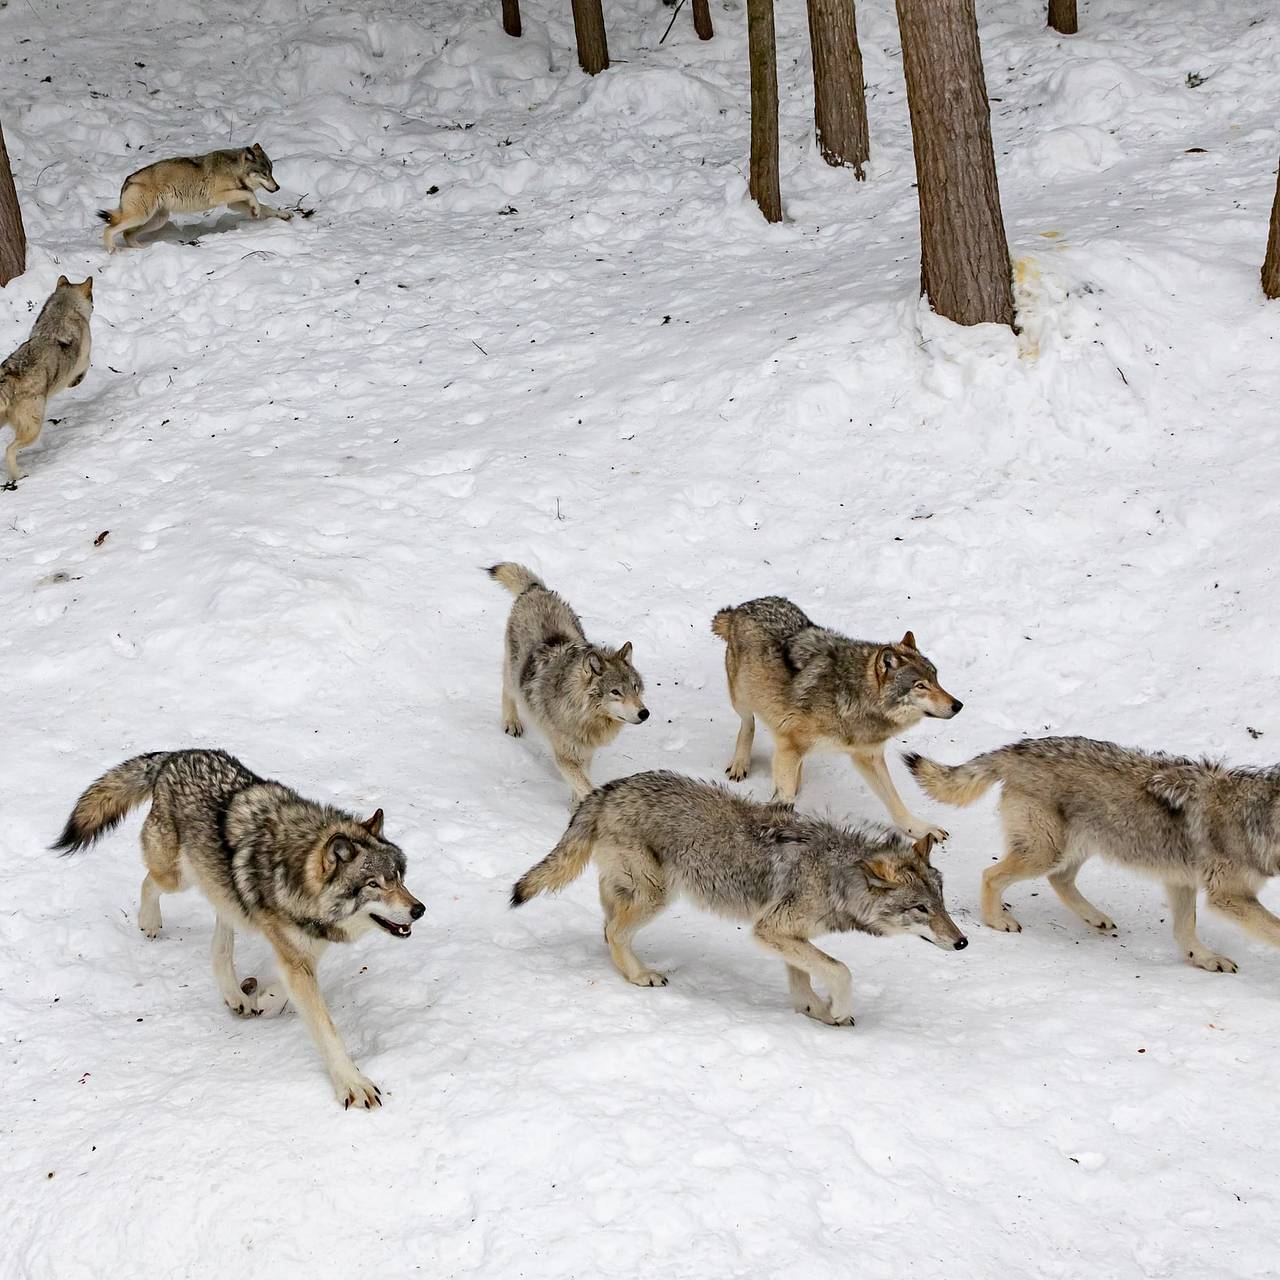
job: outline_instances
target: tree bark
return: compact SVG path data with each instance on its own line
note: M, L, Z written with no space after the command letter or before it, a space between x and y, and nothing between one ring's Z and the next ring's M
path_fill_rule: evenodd
M1060 33L1069 35L1078 33L1077 0L1048 0L1048 25Z
M502 0L502 14L504 31L510 36L519 38L522 34L522 25L519 4L519 0Z
M862 58L857 38L854 0L807 0L815 95L815 135L822 156L830 166L853 168L856 179L862 180L870 152Z
M1014 317L1010 260L1000 206L987 96L973 0L896 0L915 156L920 217L922 268L921 287L936 312L960 324L993 323L1012 325Z
M705 41L713 38L714 30L709 5L709 0L692 0L693 18L695 31L699 39Z
M572 0L572 6L579 62L585 73L595 75L609 67L609 57L601 0Z
M778 145L778 98L773 0L747 0L748 43L750 68L751 134L749 190L767 221L774 223L782 221Z
M26 268L26 239L20 208L2 131L0 127L0 288L23 274Z
M1261 275L1264 293L1270 299L1280 298L1280 174L1278 174L1276 195L1272 207L1267 248Z

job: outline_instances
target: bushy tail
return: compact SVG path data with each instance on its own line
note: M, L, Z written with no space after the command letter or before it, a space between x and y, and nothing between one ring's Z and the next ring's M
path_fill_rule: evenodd
M730 629L732 617L737 610L733 607L727 607L718 611L713 617L711 629L714 634L726 642L730 641Z
M564 834L548 856L525 873L513 887L510 902L511 907L518 907L533 897L543 893L560 891L579 877L590 862L596 834L596 826L603 802L601 790L596 790L585 798L574 814Z
M501 562L485 569L488 575L510 591L513 595L518 596L532 586L546 587L539 577L526 567L514 562Z
M1004 776L999 764L1003 753L997 751L980 755L965 763L954 766L943 765L915 753L904 753L904 762L923 790L934 799L957 806L967 806L975 801Z
M103 209L97 210L97 215L103 222L112 223L115 217L114 211Z
M110 770L89 786L77 801L62 833L52 848L64 853L73 853L87 847L119 823L128 812L150 796L159 768L169 753L159 752L145 754L132 758Z

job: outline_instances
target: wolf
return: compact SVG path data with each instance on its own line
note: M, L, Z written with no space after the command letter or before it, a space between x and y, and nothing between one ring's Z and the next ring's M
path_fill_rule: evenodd
M812 944L812 936L854 930L880 936L911 933L947 950L962 950L968 943L945 909L941 875L928 858L934 839L927 835L913 845L896 832L846 828L798 815L791 806L750 802L719 786L665 771L638 774L607 783L583 800L553 851L514 884L510 905L519 906L538 894L560 890L577 878L594 858L605 919L605 938L614 965L626 980L638 986L664 986L668 978L638 960L630 938L681 890L707 911L752 923L754 939L785 963L794 1009L828 1025L853 1025L851 976L847 967ZM826 997L814 993L814 980L826 987Z
M1163 880L1170 903L1174 941L1191 964L1207 971L1236 972L1235 962L1205 946L1196 933L1197 894L1203 888L1209 905L1255 936L1280 947L1280 920L1259 903L1257 894L1268 878L1280 874L1280 765L1262 769L1231 768L1209 761L1143 751L1082 737L1051 737L1021 741L952 767L912 753L903 758L925 792L946 804L969 805L997 782L1002 786L1000 805L1005 835L1005 857L983 873L982 917L992 929L1017 933L1022 927L1001 898L1008 885L1044 875L1062 902L1090 927L1111 933L1116 924L1082 895L1075 883L1080 866L1094 853Z
M736 782L748 776L757 714L774 734L773 778L775 802L794 803L799 789L803 757L814 749L845 752L888 811L892 821L910 836L946 840L947 831L908 812L886 767L883 744L888 738L915 725L925 716L950 719L964 706L939 685L935 665L921 653L910 630L897 645L853 640L812 622L792 601L773 595L719 610L712 622L712 632L725 641L729 696L742 721L727 776Z
M624 723L641 724L650 717L643 700L644 682L632 662L632 645L629 641L616 650L588 642L577 614L562 597L549 589L530 569L508 561L486 568L486 573L516 596L506 625L501 704L504 732L518 738L524 731L521 708L550 741L559 770L571 789L576 804L594 788L588 773L595 751L615 740Z
M254 219L269 218L292 219L291 211L278 209L258 201L257 191L278 192L270 161L261 145L255 142L251 147L219 150L193 157L179 157L156 162L128 175L123 184L117 209L99 211L99 217L107 224L102 235L107 252L115 252L119 238L129 247L137 247L137 236L160 230L172 214L202 212L222 206L241 206Z
M36 442L42 430L47 402L53 395L81 383L89 367L91 352L90 318L93 310L93 277L74 284L63 274L41 310L29 338L0 364L0 427L8 423L14 436L4 455L10 480L7 487L13 488L22 477L17 460L18 451Z
M375 928L403 940L426 909L404 886L405 855L383 835L383 810L364 821L334 807L311 802L280 783L261 778L222 750L179 750L138 755L106 772L80 796L54 848L68 854L81 850L115 827L130 810L150 798L151 806L140 835L147 873L142 883L138 924L146 936L155 939L163 928L159 897L196 885L215 910L212 957L215 980L226 1005L239 1016L275 1015L292 999L311 1033L343 1107L380 1107L381 1092L353 1063L327 1010L317 982L317 963L328 944L352 941ZM277 957L281 980L261 988L254 977L238 983L234 965L234 930L256 930L266 938Z

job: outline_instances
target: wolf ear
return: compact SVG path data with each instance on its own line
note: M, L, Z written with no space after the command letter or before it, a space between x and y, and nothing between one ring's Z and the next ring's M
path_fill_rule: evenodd
M901 646L913 651L918 652L918 647L913 632L909 629L904 635L901 642Z
M625 662L629 661L632 653L632 644L629 640L618 650L618 657Z
M590 674L599 676L603 671L603 663L598 654L594 652L589 652L584 661L584 665Z
M340 834L334 834L326 844L324 858L326 875L331 876L337 869L341 865L351 861L356 857L357 851L355 846L347 836Z
M383 831L383 824L384 816L382 808L378 808L375 812L368 820L361 824L368 831L376 838L381 838Z
M71 283L66 275L60 275L55 286L60 287L68 286Z
M928 832L912 845L914 855L925 861L929 861L929 854L937 841L932 832Z
M880 889L890 889L896 887L900 879L899 868L890 860L883 857L876 857L863 862L863 870L869 886Z
M891 647L884 647L879 651L876 661L876 667L879 674L883 676L901 665L901 660Z

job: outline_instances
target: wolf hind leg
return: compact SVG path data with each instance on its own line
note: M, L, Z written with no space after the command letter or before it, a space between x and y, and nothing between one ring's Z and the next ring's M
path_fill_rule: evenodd
M510 671L504 661L502 677L501 709L504 732L510 736L519 737L524 734L524 727L519 714L518 706L511 688Z
M750 774L751 756L755 731L755 717L753 708L738 688L731 645L726 651L726 673L730 701L740 718L740 724L731 761L725 772L731 781L742 781Z
M178 893L182 887L180 864L180 848L176 830L153 807L143 825L140 836L144 862L149 872L142 882L138 920L139 927L148 938L155 939L164 925L159 901L162 893Z
M8 420L13 432L13 439L5 451L5 462L12 487L26 474L19 469L17 457L19 451L35 443L42 431L46 401L42 398L33 401L28 400L12 406L8 412Z
M138 248L138 238L145 234L152 234L160 230L169 221L169 211L162 206L153 211L143 223L136 225L131 225L120 234L125 245L130 248Z
M619 875L606 873L600 877L600 896L605 915L604 935L615 967L627 981L639 986L665 986L669 982L665 975L646 966L636 957L631 945L631 939L637 931L661 912L666 905L666 890L659 880L630 876L624 881Z
M234 927L219 914L216 919L211 948L212 965L216 983L224 1002L233 1013L241 1017L255 1016L258 1012L252 990L247 992L240 985L234 969Z
M1005 833L1005 855L1001 861L984 872L982 880L981 907L984 922L992 929L1008 932L1021 932L1021 925L1002 900L1003 893L1012 883L1049 874L1063 861L1065 837L1061 822L1041 805L1030 799L1006 791L1001 797L1001 815Z

